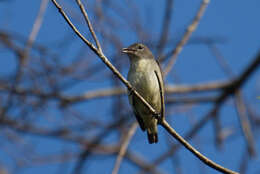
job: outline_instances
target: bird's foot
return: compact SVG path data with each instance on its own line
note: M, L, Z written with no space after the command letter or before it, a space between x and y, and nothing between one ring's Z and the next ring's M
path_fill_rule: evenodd
M134 88L128 88L128 96L132 96L134 93Z
M159 113L154 113L153 116L155 118L158 120L160 120L161 116L161 114Z

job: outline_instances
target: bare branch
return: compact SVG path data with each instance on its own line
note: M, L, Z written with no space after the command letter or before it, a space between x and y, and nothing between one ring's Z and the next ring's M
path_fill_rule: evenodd
M44 15L45 12L48 4L49 0L42 0L41 2L40 9L37 16L32 28L32 30L27 41L27 42L24 53L25 56L23 57L27 58L28 55L32 46L41 27Z
M214 107L199 121L198 122L186 135L187 136L184 136L187 140L193 137L197 131L198 132L213 116L217 115L217 113L222 105L223 105L224 101L237 90L241 88L241 87L252 73L254 72L259 65L260 63L260 52L259 52L255 59L250 63L245 70L228 88L224 88L222 92L219 96ZM179 145L173 145L171 149L163 154L154 161L154 165L158 165L170 156L176 151L176 149L180 147Z
M166 93L185 93L202 92L206 92L216 90L222 90L226 88L232 84L232 82L228 81L220 81L218 82L211 82L203 83L192 85L186 85L182 84L174 85L168 85L165 87Z
M184 35L177 45L175 49L172 51L172 55L165 69L164 70L164 75L166 76L170 71L172 67L176 61L178 55L181 51L184 45L186 44L194 30L196 29L198 24L206 9L210 0L202 0L201 6L200 7L197 13L197 14L192 22L187 29ZM162 61L164 60L159 60Z
M167 0L167 1L165 5L165 11L163 23L162 28L159 44L158 42L158 51L157 55L160 57L161 54L166 45L169 33L170 25L171 20L173 15L173 0Z
M59 11L63 17L66 21L76 34L80 37L83 42L87 44L90 49L96 53L98 52L96 51L98 51L96 47L83 36L77 29L70 20L69 18L63 10L61 6L55 1L57 0L52 0L53 3Z
M247 143L248 151L250 155L251 156L256 156L255 143L253 135L249 121L248 116L246 112L246 107L241 95L239 92L236 92L235 95L235 102L236 108L238 115L238 116L242 130L244 136Z
M138 164L143 170L148 171L150 171L148 172L154 174L158 174L165 173L160 171L156 168L158 167L154 165L149 163L138 155L137 154L133 155L133 153L129 153L127 150L125 157L133 163L136 164Z
M197 103L199 104L208 103L212 103L216 102L217 98L216 96L206 96L204 97L173 97L175 98L171 97L168 97L166 101L167 104L193 104Z
M100 50L96 49L96 47L85 38L76 28L72 23L65 13L62 9L60 5L55 1L57 0L52 0L56 7L62 15L66 21L76 34L88 45L91 49L107 66L121 81L123 83L127 86L128 90L138 97L151 112L152 113L155 115L159 114L151 107L151 106L131 85L121 74L113 65L107 58Z
M128 145L130 142L132 137L136 131L137 127L138 127L138 123L136 122L134 122L128 131L126 135L123 136L125 136L120 148L117 158L115 163L114 168L112 172L112 174L116 174L118 173L121 162L126 152Z
M198 151L194 148L184 139L168 124L166 120L162 120L161 124L167 131L170 134L176 139L191 152L202 161L202 162L210 167L215 169L223 173L228 174L238 174L238 173L228 169L212 161L206 157L204 156Z
M96 44L97 48L101 53L102 51L102 49L98 40L95 33L91 23L88 17L88 15L81 1L82 0L77 0L77 3L80 8L80 9L84 16L86 22L88 26L89 30L91 33L93 37Z

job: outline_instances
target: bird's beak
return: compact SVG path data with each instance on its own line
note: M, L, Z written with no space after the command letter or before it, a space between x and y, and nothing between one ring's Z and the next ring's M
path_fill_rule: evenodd
M134 50L127 48L123 48L122 51L122 53L126 53L127 54L135 52L134 51Z

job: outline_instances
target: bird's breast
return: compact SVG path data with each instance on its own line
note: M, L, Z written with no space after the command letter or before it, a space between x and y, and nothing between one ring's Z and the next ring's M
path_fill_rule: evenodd
M158 87L158 82L156 76L154 72L155 67L152 65L154 65L152 60L148 60L144 59L146 60L140 60L131 64L129 73L128 74L128 79L130 82L138 91L146 93L152 92L157 92L159 85Z
M144 60L135 64L131 64L131 66L128 75L128 79L131 84L144 98L144 99L154 107L160 110L160 94L158 80L155 74L154 69L155 68L153 62L148 62L151 60Z

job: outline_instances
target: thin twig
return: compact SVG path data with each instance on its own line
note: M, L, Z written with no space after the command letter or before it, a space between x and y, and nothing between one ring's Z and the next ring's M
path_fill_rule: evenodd
M165 11L163 23L162 28L159 44L158 42L158 52L157 54L160 58L161 56L161 54L166 45L169 33L170 25L173 14L173 0L167 0L166 4L165 5Z
M255 144L255 143L251 127L249 121L248 116L246 110L246 106L244 102L240 92L239 91L235 93L235 98L234 98L239 120L245 139L247 143L248 153L249 151L250 156L254 156L256 155Z
M220 149L223 143L223 139L226 137L223 137L222 132L223 131L221 126L220 117L218 114L218 112L214 114L216 115L214 116L213 117L213 122L215 133L214 131L215 135L215 144L218 150L219 149Z
M125 155L125 158L129 160L131 162L136 165L137 164L143 169L141 170L146 170L150 172L148 173L155 174L163 174L166 173L158 169L156 165L151 164L147 162L146 158L142 158L137 154L135 152L135 156L133 153L129 153L129 151L127 151Z
M120 165L125 154L128 146L130 142L131 139L136 131L137 127L138 127L138 123L136 122L134 122L131 126L129 130L125 136L124 134L124 140L121 145L121 147L118 154L114 167L113 172L112 170L112 174L117 174L119 170Z
M35 21L33 25L32 30L27 41L26 46L24 52L24 57L27 58L28 58L29 53L34 41L35 41L37 35L41 27L44 15L45 12L48 4L49 0L42 0L41 3L39 11Z
M82 35L73 24L70 20L68 16L65 13L62 8L56 1L57 0L52 0L53 3L59 11L63 17L69 25L73 30L80 38L83 42L87 44L89 48L97 54L97 48Z
M177 45L175 49L172 51L172 55L167 66L166 67L164 71L164 75L166 76L170 71L176 61L178 55L181 51L184 45L186 44L194 30L196 29L198 24L206 9L210 0L203 0L199 9L197 13L197 14L192 22L189 26L184 34L184 35ZM162 61L164 60L159 60Z
M238 173L228 169L212 161L203 155L193 147L184 139L168 124L166 120L162 120L161 124L167 131L169 133L176 139L191 152L197 157L204 163L210 167L215 169L223 173L228 174L238 174Z
M233 73L231 68L226 61L226 60L214 43L209 43L207 44L209 49L211 52L215 57L218 63L226 75L230 77L231 79L234 75L234 73Z
M250 157L249 159L248 149L246 149L241 156L242 158L239 166L239 170L240 174L246 174L246 172L248 168L249 164L249 161Z
M88 26L89 30L91 33L93 37L96 44L97 48L101 53L102 51L102 49L100 44L97 38L91 23L88 17L88 15L85 9L83 4L82 4L81 0L77 0L77 3L80 8L80 9L84 16L84 18Z

